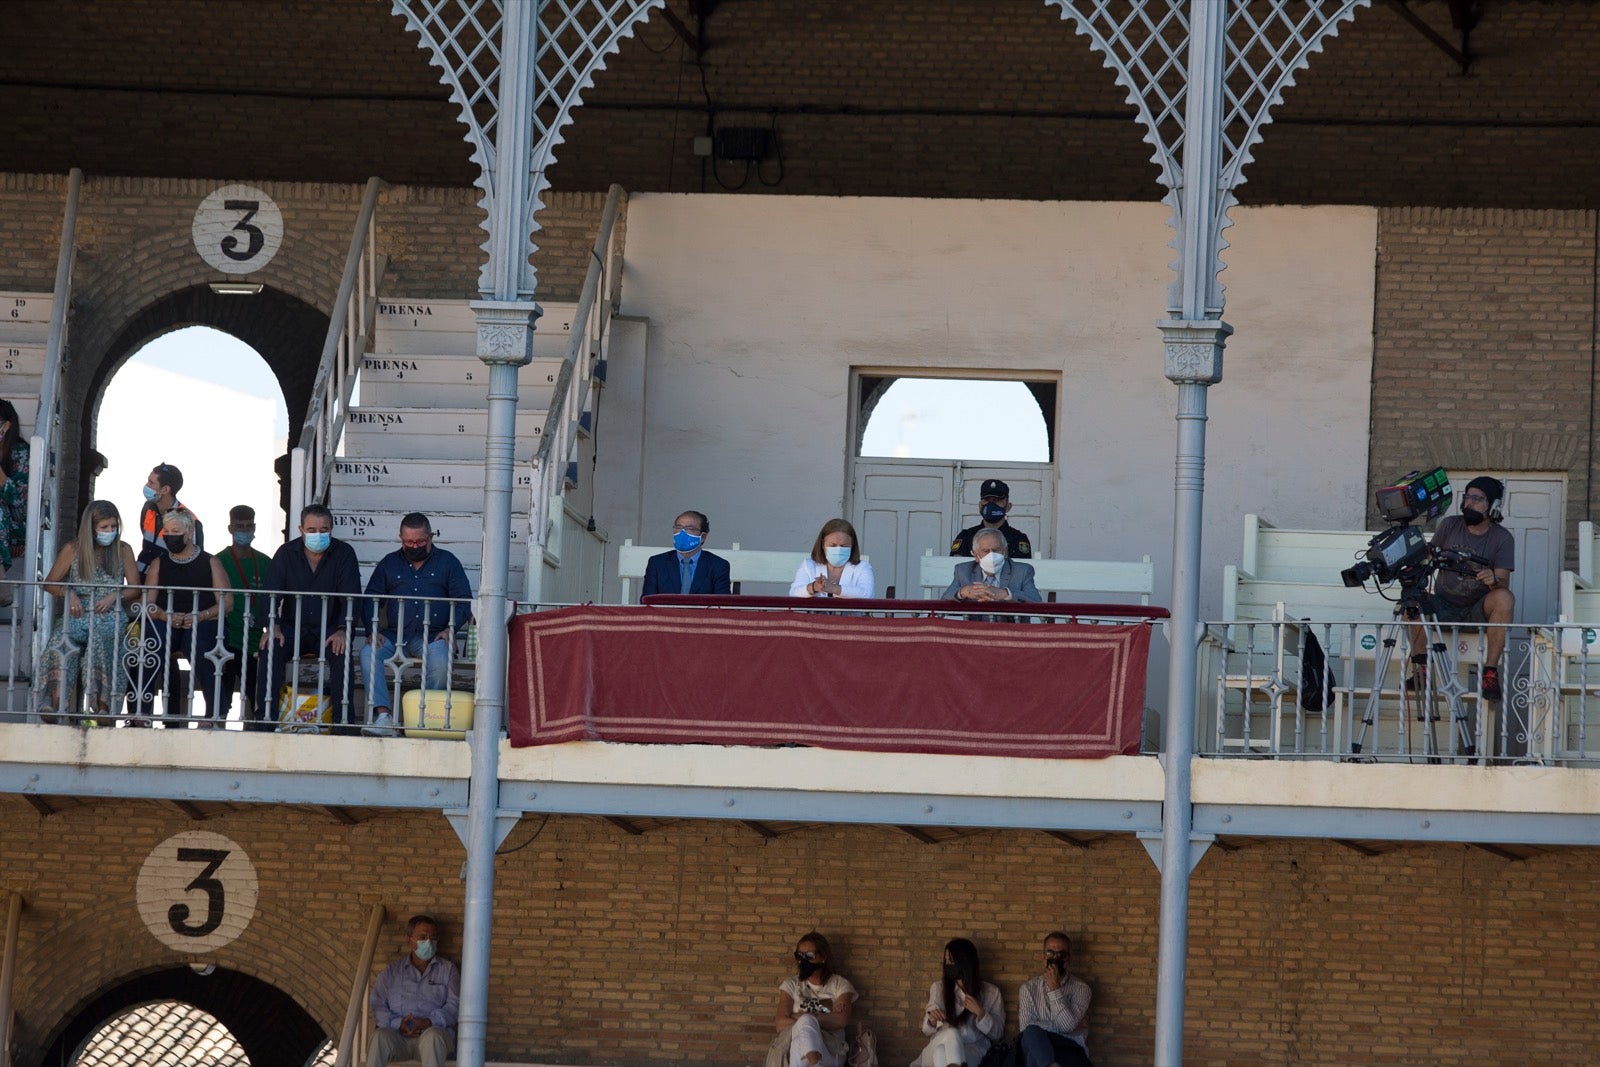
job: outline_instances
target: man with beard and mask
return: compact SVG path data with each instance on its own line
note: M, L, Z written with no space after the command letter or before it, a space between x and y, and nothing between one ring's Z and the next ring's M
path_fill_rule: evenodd
M1506 641L1505 624L1512 622L1514 599L1508 585L1514 565L1514 536L1500 525L1500 509L1505 490L1502 481L1483 475L1470 481L1462 498L1461 515L1442 518L1431 541L1432 547L1458 549L1489 562L1471 575L1441 568L1435 575L1433 588L1435 613L1440 623L1491 623L1485 641L1487 658L1481 672L1482 697L1497 701L1502 695L1499 668ZM1413 689L1425 685L1426 653L1413 653ZM1413 630L1413 649L1426 638Z
M980 489L980 514L982 522L978 525L962 530L952 542L950 555L955 556L966 556L972 553L972 541L978 532L985 529L998 530L1004 537L1008 546L1007 555L1013 559L1028 559L1032 558L1031 545L1026 536L1009 524L1007 516L1012 506L1009 496L1009 486L1004 481L992 478L982 481Z
M709 519L700 511L686 511L677 516L673 529L673 550L649 557L641 589L641 597L658 594L726 595L732 593L730 564L726 559L704 550L705 539L709 537Z
M470 620L472 591L460 560L449 551L434 546L430 520L422 513L409 513L402 518L400 528L401 547L378 562L365 589L368 596L395 597L396 601L368 600L359 608L369 631L369 641L358 653L368 697L369 721L363 732L376 736L391 736L396 732L391 707L387 664L398 648L410 660L421 660L427 690L448 689L452 656L451 639Z
M1035 586L1033 568L1028 564L1008 559L1008 543L1000 529L980 529L972 539L971 553L974 559L958 563L954 569L954 578L943 594L943 600L1039 603L1042 598Z
M393 1059L420 1060L424 1067L443 1067L455 1048L459 1006L459 971L454 963L436 955L438 944L438 923L429 915L414 915L408 922L408 955L395 960L378 976L369 995L369 1008L376 1028L367 1059L368 1067L386 1067Z

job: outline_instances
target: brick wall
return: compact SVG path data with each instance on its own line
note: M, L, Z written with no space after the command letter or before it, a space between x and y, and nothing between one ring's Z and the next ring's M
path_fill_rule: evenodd
M1078 939L1077 965L1097 991L1091 1018L1097 1064L1147 1064L1152 1041L1158 878L1143 849L1128 837L1105 838L1082 850L1032 831L982 831L928 845L887 827L797 827L770 841L738 823L672 821L636 836L595 818L527 819L510 835L498 864L489 1058L612 1064L759 1064L792 940L813 925L832 938L841 970L862 988L864 1017L879 1031L884 1064L908 1062L921 1045L915 1027L945 939L972 936L1003 990L1014 1028L1017 985L1033 972L1038 936L1059 924ZM1600 859L1593 850L1552 850L1515 861L1461 846L1398 845L1367 856L1333 842L1238 841L1208 854L1193 879L1187 1061L1194 1064L1589 1063L1600 1032L1585 989L1600 956ZM259 978L291 994L330 1033L336 1032L371 900L387 905L382 955L399 952L407 915L428 909L444 921L444 954L459 959L463 853L439 816L368 812L351 828L309 809L237 807L198 824L155 802L88 804L42 818L13 796L0 832L0 889L26 893L17 979L21 1065L31 1067L58 1027L99 992L144 971L189 963L146 932L133 905L133 884L145 855L168 835L199 826L229 836L249 854L261 881L256 917L240 939L203 960Z
M1414 209L1381 212L1375 309L1370 478L1374 487L1413 467L1434 461L1449 468L1563 472L1568 475L1566 529L1590 515L1595 462L1592 440L1595 391L1597 230L1594 212ZM1576 557L1576 544L1568 544L1569 565Z

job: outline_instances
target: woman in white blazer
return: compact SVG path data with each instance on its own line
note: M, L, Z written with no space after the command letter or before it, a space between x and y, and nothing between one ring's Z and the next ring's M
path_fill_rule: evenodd
M869 562L861 558L856 532L850 522L836 517L823 525L806 560L802 561L790 589L790 596L814 597L872 598L876 594L874 576Z

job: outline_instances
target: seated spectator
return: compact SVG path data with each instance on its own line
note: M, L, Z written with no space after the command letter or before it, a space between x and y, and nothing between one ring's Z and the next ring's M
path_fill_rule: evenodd
M240 693L242 721L247 722L254 717L256 690L256 650L260 647L262 630L261 622L266 612L266 599L262 597L236 596L225 618L224 643L233 656L223 667L223 707L230 708L235 692ZM264 588L270 558L251 547L256 532L255 511L248 504L230 508L228 529L231 539L230 545L218 556L231 588L241 591L257 591ZM247 633L245 627L247 608L251 623Z
M117 508L109 501L95 500L84 511L76 539L63 546L46 578L46 591L64 601L40 660L41 683L40 712L47 722L75 707L74 692L80 692L89 715L107 716L123 700L127 684L119 661L125 616L121 607L138 598L140 579L132 547L120 539L121 521Z
M798 940L793 954L798 973L780 983L775 1022L776 1035L769 1050L766 1067L773 1067L787 1050L789 1067L841 1067L849 1048L846 1031L857 996L856 990L850 982L834 972L831 966L831 951L825 936L811 931Z
M258 668L264 681L258 703L258 719L248 725L251 729L271 730L289 659L310 654L318 657L317 667L298 689L301 694L320 691L333 705L334 733L353 734L359 731L347 721L352 681L346 668L347 620L352 597L360 593L359 566L354 550L344 541L331 538L332 516L327 507L314 503L301 509L300 535L279 548L269 565L265 588L269 595L267 627L262 637L263 664Z
M369 642L360 649L359 658L369 706L369 723L364 732L381 737L395 734L386 664L398 652L411 660L421 659L426 689L449 689L453 635L471 618L471 588L461 563L453 553L434 546L428 516L413 511L402 518L399 532L401 548L385 556L376 566L365 589L368 595L404 597L393 602L365 601L361 623L369 628ZM451 598L454 604L417 598Z
M142 634L144 655L130 672L141 716L151 715L155 693L162 688L174 660L181 655L189 661L196 686L201 689L207 726L214 724L216 661L212 655L218 644L219 616L231 606L232 595L223 593L220 603L215 590L228 588L228 580L219 561L192 542L194 519L186 510L168 509L162 520L162 537L165 554L151 561L145 575L145 611ZM170 720L175 713L187 717L186 695L174 684L167 689L166 715Z
M144 489L145 502L141 508L139 522L143 544L138 555L138 563L141 573L146 573L150 562L165 553L162 537L164 515L173 510L188 511L175 497L185 483L181 471L173 465L162 463L152 469ZM193 520L192 540L195 547L204 549L203 525L190 513Z
M709 595L731 594L730 565L726 559L704 550L705 539L709 536L709 519L701 512L687 511L677 516L673 529L674 550L653 556L648 560L640 597L661 593Z
M1019 991L1019 1028L1018 1045L1022 1054L1020 1067L1093 1067L1086 1049L1088 1028L1085 1020L1092 992L1086 982L1070 973L1071 943L1066 933L1055 931L1045 936L1043 948L1043 973L1025 983Z
M409 954L390 963L374 982L369 997L369 1008L376 1028L367 1061L368 1067L386 1067L394 1059L420 1060L424 1067L443 1067L455 1048L459 1005L459 970L452 962L436 955L438 944L438 924L431 916L417 914L408 921Z
M0 398L0 571L9 570L15 560L24 554L27 534L27 501L30 448L21 435L20 421L14 405ZM15 586L0 583L0 606L13 603L15 595Z
M855 530L850 521L837 517L825 523L818 534L808 558L801 563L790 589L790 596L821 597L870 598L875 595L875 581L870 562L861 559Z
M943 594L943 599L965 601L1039 603L1043 599L1035 587L1033 568L1028 564L1009 559L1007 541L999 529L978 530L972 539L973 559L955 564L954 578Z
M922 1032L931 1039L911 1067L978 1067L994 1041L1003 1035L1005 1024L1003 1001L998 987L982 979L978 952L972 941L958 937L945 945L942 978L932 984L922 1022Z

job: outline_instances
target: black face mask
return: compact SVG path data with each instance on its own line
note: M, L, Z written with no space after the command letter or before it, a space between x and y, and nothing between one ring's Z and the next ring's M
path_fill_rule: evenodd
M414 546L402 546L402 553L407 560L413 562L420 562L426 559L431 551L431 547Z
M955 963L945 963L943 966L943 976L946 981L952 981L961 977L960 969Z
M182 534L163 534L162 537L164 543L169 551L175 553L183 551L187 543L186 535Z
M822 965L818 962L801 960L797 961L798 973L801 980L806 980L818 971Z
M1461 513L1463 518L1467 525L1472 526L1478 525L1486 521L1487 517L1485 512L1475 509L1463 505Z
M984 522L997 523L1003 520L1007 513L1004 507L998 503L990 502L982 505L980 509L980 514Z

